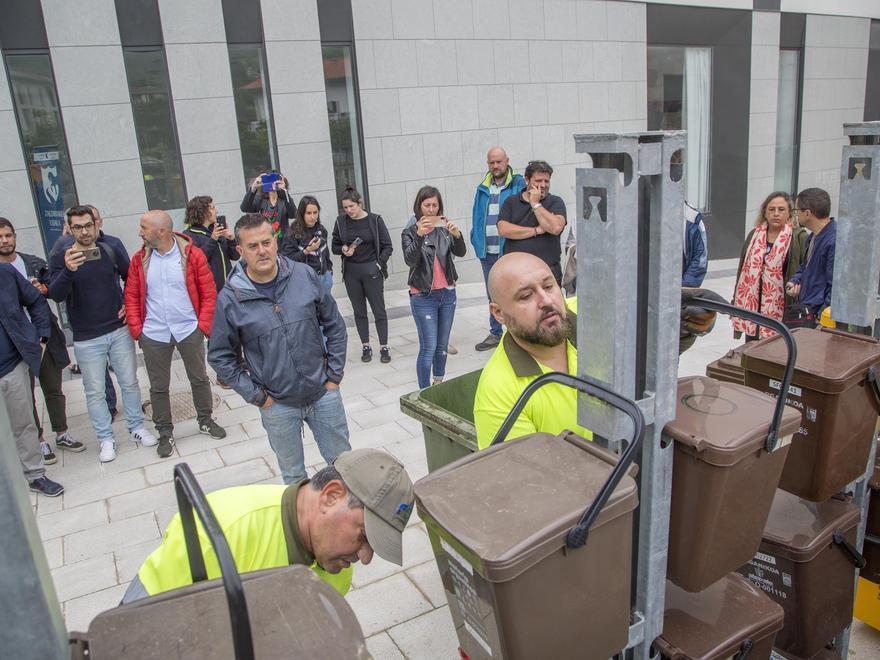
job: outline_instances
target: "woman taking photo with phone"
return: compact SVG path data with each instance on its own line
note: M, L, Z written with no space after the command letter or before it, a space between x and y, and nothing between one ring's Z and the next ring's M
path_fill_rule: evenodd
M182 232L193 240L193 244L204 252L214 277L215 285L218 293L223 286L232 268L231 261L239 259L233 232L228 226L223 216L218 217L216 209L210 196L196 196L187 203L185 214L185 223L188 227Z
M387 263L392 253L393 248L389 233L381 216L364 210L362 197L358 191L351 187L347 187L340 198L344 213L337 218L332 237L332 252L342 256L342 278L354 312L356 326L362 345L362 362L370 362L372 358L367 311L368 301L374 318L380 345L380 359L384 364L392 361L388 344L388 324L384 298L384 280L387 276Z
M273 169L256 177L247 191L239 209L244 213L259 213L269 221L278 240L280 249L283 238L287 233L290 225L289 221L295 217L295 207L287 192L288 180L281 174Z
M328 239L328 231L320 222L320 206L318 201L315 197L307 195L301 198L298 205L295 219L283 241L282 254L293 260L305 263L313 268L319 276L326 293L330 293L332 286L332 263L329 256Z
M420 346L416 366L419 387L424 388L442 381L445 374L448 343L456 307L455 283L457 278L453 257L463 257L466 253L466 244L459 228L444 216L442 197L438 189L432 186L424 186L418 191L413 207L413 213L401 235L404 260L409 267L410 303L418 334Z

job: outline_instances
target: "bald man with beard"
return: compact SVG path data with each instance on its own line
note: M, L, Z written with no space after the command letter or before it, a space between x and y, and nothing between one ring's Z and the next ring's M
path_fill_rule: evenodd
M498 260L489 273L488 288L490 299L489 310L497 322L506 326L507 330L495 351L483 369L475 397L474 414L479 449L487 447L524 389L539 375L553 371L577 374L577 313L576 298L565 300L552 270L541 258L522 252L505 255ZM510 439L537 432L557 433L569 429L591 440L591 431L577 425L577 393L573 389L554 383L539 389L530 399L506 439Z
M145 244L133 255L124 294L127 325L131 335L141 346L149 380L153 421L159 436L157 455L162 458L170 456L175 448L169 391L172 357L175 346L181 357L190 383L200 431L216 439L225 438L226 432L212 418L212 394L206 368L205 339L210 334L217 294L212 272L204 254L187 235L174 232L172 219L166 212L157 210L145 213L139 220L139 235Z

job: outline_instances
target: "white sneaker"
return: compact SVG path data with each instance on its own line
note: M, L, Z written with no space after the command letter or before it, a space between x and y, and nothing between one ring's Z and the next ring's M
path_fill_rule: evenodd
M99 458L100 462L104 463L113 461L117 457L115 446L115 442L111 440L100 441L100 449Z
M148 430L144 426L130 433L130 440L133 442L138 442L145 447L151 447L158 444L158 439Z

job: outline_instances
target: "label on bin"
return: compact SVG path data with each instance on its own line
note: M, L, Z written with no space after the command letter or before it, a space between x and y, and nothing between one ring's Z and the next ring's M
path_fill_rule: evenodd
M738 571L743 574L754 584L760 588L778 602L788 601L793 585L792 575L779 570L774 557L758 552L755 557Z
M440 539L441 546L446 553L447 564L452 583L457 605L461 614L464 628L480 645L488 655L492 655L491 647L487 639L488 635L482 620L480 609L480 599L477 593L473 568L446 540Z
M794 396L802 397L802 388L792 385L790 385L788 389L788 393ZM781 381L773 379L769 379L769 385L772 389L779 390L781 389Z

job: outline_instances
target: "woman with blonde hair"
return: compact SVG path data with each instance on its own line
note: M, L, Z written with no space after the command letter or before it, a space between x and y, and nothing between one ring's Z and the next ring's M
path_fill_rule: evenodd
M793 200L788 193L777 191L767 196L762 204L754 227L745 239L739 264L733 303L737 306L766 315L781 321L785 306L795 301L785 294L785 283L796 273L806 254L806 230L792 223ZM750 321L733 317L734 337L738 339L742 334L746 334L746 342L773 335L773 330L758 327Z

